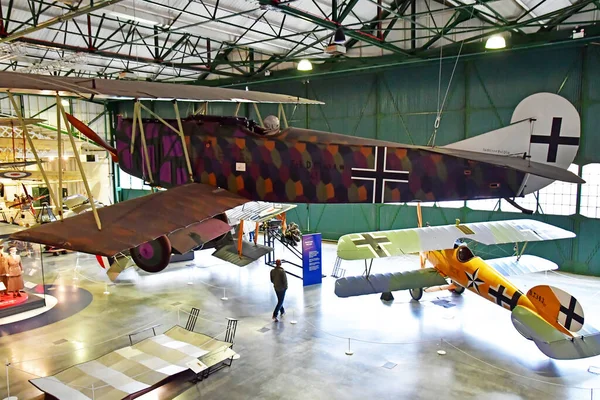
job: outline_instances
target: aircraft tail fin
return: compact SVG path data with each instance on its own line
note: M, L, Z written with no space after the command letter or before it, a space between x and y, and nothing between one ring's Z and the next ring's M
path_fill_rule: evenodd
M532 340L541 351L547 356L554 359L578 359L600 355L600 332L590 326L586 326L576 336L568 336L558 330L536 312L522 306L517 306L512 310L511 319L514 326L521 335L528 339Z
M527 293L527 297L533 304L536 308L539 314L551 321L555 321L569 332L578 332L584 326L584 315L582 306L575 297L558 288L546 285L541 285L530 288Z
M578 151L580 135L580 117L574 106L566 99L558 95L550 93L537 93L522 100L515 109L510 122L508 126L445 146L446 148L501 155L520 157L527 156L532 161L566 169L571 165ZM532 193L552 183L552 179L528 175L525 179L521 195Z

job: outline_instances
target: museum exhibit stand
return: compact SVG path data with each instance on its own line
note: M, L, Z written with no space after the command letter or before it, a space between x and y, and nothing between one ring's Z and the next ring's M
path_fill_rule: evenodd
M0 245L0 319L46 306L44 283L44 274L42 256L42 247L38 244L3 239Z

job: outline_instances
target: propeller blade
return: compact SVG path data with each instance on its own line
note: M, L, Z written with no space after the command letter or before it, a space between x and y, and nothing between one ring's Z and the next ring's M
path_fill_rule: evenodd
M118 155L117 150L104 141L101 137L85 124L72 115L67 113L66 113L68 121L71 125L77 129L88 138L101 147L108 151L111 155L112 160L116 163L118 163Z
M30 197L27 189L25 185L22 182L22 186L23 188L27 199L29 199L29 197Z

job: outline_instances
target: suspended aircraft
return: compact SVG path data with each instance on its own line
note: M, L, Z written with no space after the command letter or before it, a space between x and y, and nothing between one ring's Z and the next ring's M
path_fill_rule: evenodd
M468 246L456 242L464 238L486 245L552 240L576 237L573 233L536 220L521 219L517 220L471 223L461 223L457 221L455 225L415 228L343 235L338 241L337 256L345 260L372 260L378 258L399 256L412 253L420 253L423 261L420 269L410 271L380 274L370 274L372 264L365 263L365 275L341 278L336 281L335 292L338 297L346 297L408 289L413 300L420 300L425 288L447 288L460 294L466 289L510 311L513 325L522 336L533 341L544 354L554 359L575 359L600 355L600 332L590 327L584 329L584 313L581 305L574 297L559 288L547 285L534 286L524 293L508 280L510 276L557 269L557 264L540 257L520 253L515 256L484 260L474 254ZM425 259L432 266L426 267Z
M103 256L111 256L128 250L143 270L157 272L167 265L171 253L187 252L196 246L219 242L231 228L225 218L225 211L250 201L264 201L280 203L376 203L504 198L511 199L533 192L555 180L582 183L582 179L566 169L577 154L581 123L577 111L565 98L549 93L539 93L526 98L516 107L510 126L443 147L416 146L292 127L280 128L277 118L266 117L265 123L257 123L246 118L202 115L166 121L155 114L153 119L142 119L141 112L134 112L133 118L117 118L114 147L110 146L81 121L69 116L72 125L108 151L122 170L155 186L167 189L144 197L123 202L98 210L102 228L91 214L84 214L53 224L37 227L14 235L22 239ZM86 98L179 99L234 102L314 104L319 102L295 97L240 90L142 82L114 81L84 78L14 76L11 72L0 72L0 90L11 88L15 92L36 92L68 94Z

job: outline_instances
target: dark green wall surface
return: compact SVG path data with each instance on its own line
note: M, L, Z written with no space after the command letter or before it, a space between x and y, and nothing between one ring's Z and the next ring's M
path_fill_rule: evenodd
M592 46L561 49L540 49L523 52L489 54L484 57L460 60L456 65L435 144L443 145L505 126L509 123L514 108L524 97L539 92L558 93L573 103L581 115L582 139L576 163L581 165L600 162L598 147L600 134L600 46ZM307 82L297 80L250 87L250 89L297 95L325 101L325 106L285 106L290 125L411 144L427 144L431 138L438 107L438 87L443 98L454 67L454 59L441 64L442 81L439 85L440 63L427 63L374 72L313 79ZM546 257L558 263L563 271L600 276L600 221L579 215L563 216L536 214L529 216L517 213L481 211L432 207L423 207L424 219L434 225L454 223L456 217L466 222L523 218L539 219L575 232L577 239L528 244L527 253ZM291 220L297 222L303 232L321 232L324 238L335 239L344 233L412 227L416 226L416 208L405 205L300 205L287 216ZM476 249L483 256L502 256L512 254L512 246L483 248ZM234 107L228 105L210 105L210 114L232 114ZM154 103L155 110L166 117L171 117L172 104L168 103ZM261 115L276 114L276 108L260 105ZM240 111L255 118L253 109L247 106Z

